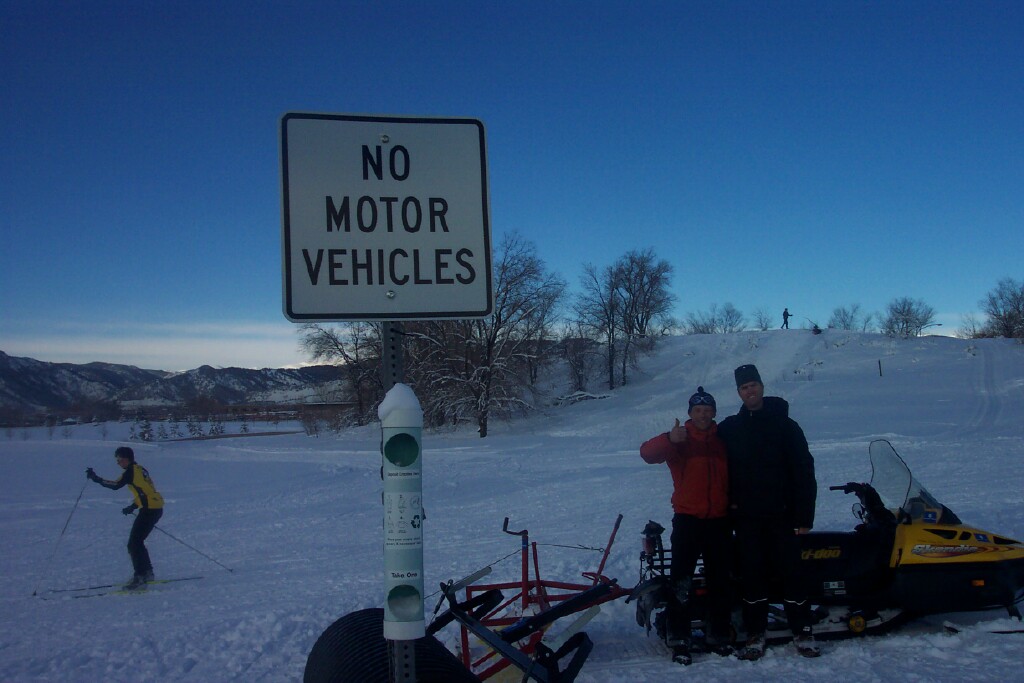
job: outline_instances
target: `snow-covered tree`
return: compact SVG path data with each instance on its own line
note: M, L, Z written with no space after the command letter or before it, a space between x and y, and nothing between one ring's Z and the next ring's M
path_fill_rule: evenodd
M211 416L209 421L210 425L208 431L208 435L213 436L221 435L225 433L225 427L223 422L217 415Z
M140 420L137 434L140 441L152 441L154 438L154 433L152 424L148 418L149 417L144 417Z

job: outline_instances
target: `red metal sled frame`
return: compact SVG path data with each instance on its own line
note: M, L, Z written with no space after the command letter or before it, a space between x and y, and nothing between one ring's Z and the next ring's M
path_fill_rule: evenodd
M619 513L596 572L583 572L582 576L589 580L589 584L545 580L541 578L536 542L530 543L528 530L508 531L509 518L504 519L503 532L521 537L521 576L519 581L470 585L466 587L466 601L489 590L516 591L480 619L481 623L492 628L503 628L519 622L532 605L540 611L548 610L555 604L565 601L601 583L610 585L611 590L603 596L579 607L578 611L629 595L629 591L618 586L616 581L602 574L623 517ZM475 659L470 651L469 630L463 625L461 629L461 651L463 664L483 681L496 674L510 665L509 661L502 659L486 665L498 655L493 649ZM518 648L523 652L531 655L544 635L544 631L537 631L527 638ZM506 617L496 616L518 600L521 616ZM530 578L530 558L532 554L534 579Z

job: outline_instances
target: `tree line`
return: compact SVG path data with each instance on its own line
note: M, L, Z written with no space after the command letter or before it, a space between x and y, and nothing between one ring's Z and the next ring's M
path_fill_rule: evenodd
M482 438L488 435L490 420L527 412L558 391L580 398L592 397L590 385L596 382L609 390L626 383L640 356L653 350L658 338L667 334L723 334L751 328L746 317L730 303L687 314L680 320L671 315L677 299L671 292L673 266L649 249L629 251L608 266L584 265L578 292L570 296L565 280L548 269L532 243L513 233L503 239L494 252L494 305L492 315L483 319L405 321L396 330L403 341L403 381L412 387L420 399L426 426L474 424ZM300 327L301 345L312 361L336 364L345 376L343 395L334 398L352 403L356 423L371 423L384 392L381 370L385 323L356 322L335 324L309 323ZM867 314L856 304L835 308L826 327L849 330L878 330L893 337L911 337L934 325L935 310L920 299L902 297L892 300L884 313ZM981 303L987 317L984 324L965 320L962 336L1024 336L1024 284L1005 277ZM759 309L751 316L753 329L770 330L776 318Z

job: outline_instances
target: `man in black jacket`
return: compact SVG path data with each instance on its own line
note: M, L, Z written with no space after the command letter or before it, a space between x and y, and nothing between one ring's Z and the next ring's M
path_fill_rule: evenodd
M764 652L768 610L769 586L774 580L782 584L785 610L799 654L812 657L820 654L812 635L810 605L795 575L800 550L799 535L806 534L813 526L817 488L813 461L802 429L788 414L788 403L780 397L764 397L764 387L755 365L743 365L734 370L737 391L743 403L738 413L722 420L717 431L727 445L730 480L730 508L735 523L744 619L748 640L736 655L741 659L758 660Z

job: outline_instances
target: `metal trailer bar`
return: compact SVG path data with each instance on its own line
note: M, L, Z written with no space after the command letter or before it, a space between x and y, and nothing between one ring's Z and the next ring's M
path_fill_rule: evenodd
M593 605L564 632L547 644L541 638L545 629L558 618L579 610L567 602L557 608L536 615L518 625L514 632L496 632L483 623L480 617L504 599L500 591L492 589L462 603L455 602L456 594L450 583L441 585L444 600L449 602L450 607L427 628L427 634L434 634L453 620L459 621L462 627L472 632L503 658L503 668L511 664L524 673L523 680L533 679L541 683L571 683L575 679L593 648L593 643L582 629L600 608ZM535 647L528 653L516 647L513 640L529 636ZM587 591L595 595L608 592L615 584L602 584ZM580 594L575 597L578 603L590 602L591 595ZM572 653L565 669L559 670L559 662ZM488 676L501 669L494 665Z
M534 605L543 613L554 610L561 616L583 610L601 603L627 596L631 593L617 585L617 581L604 576L603 570L622 519L621 513L617 518L597 571L582 573L591 583L585 584L541 579L539 564L539 555L536 542L530 543L528 530L512 531L508 529L509 518L504 519L503 532L521 537L521 574L518 581L465 586L467 603L490 591L515 590L513 595L491 606L476 617L483 626L492 628L513 627L527 619L526 612ZM484 681L514 663L507 658L498 660L485 669L477 670L501 652L492 648L474 660L469 635L472 630L462 623L460 637L463 664ZM518 649L525 654L535 653L541 644L544 628L551 624L549 619L539 629L529 634L519 635L520 631L511 631L518 636L514 640L527 639ZM518 600L522 616L496 616ZM529 576L530 550L532 550L534 578ZM567 611L559 609L563 603L570 605ZM583 600L576 600L582 595L587 595Z

